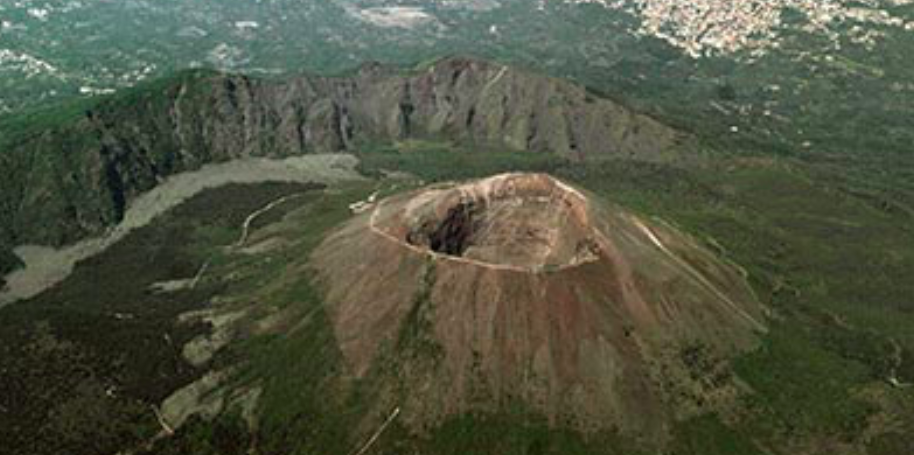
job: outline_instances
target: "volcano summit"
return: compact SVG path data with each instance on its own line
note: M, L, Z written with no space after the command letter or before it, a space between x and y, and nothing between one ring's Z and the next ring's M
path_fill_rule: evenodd
M477 181L439 185L382 199L328 236L310 259L326 289L327 309L350 376L357 379L372 378L378 389L378 407L400 406L403 420L414 428L431 426L447 416L467 412L496 410L519 403L547 416L549 420L583 428L653 436L664 435L671 419L707 406L722 406L738 389L730 376L708 381L701 378L712 365L725 364L728 356L754 346L758 332L764 331L764 311L740 273L688 237L663 224L648 221L543 174L504 174Z
M372 229L393 240L403 239L411 246L452 258L464 258L464 262L500 269L532 272L573 266L594 259L595 233L589 227L585 198L579 192L545 175L523 175L507 174L455 188L432 189L409 202L403 209L390 212L382 205L375 210L370 221Z

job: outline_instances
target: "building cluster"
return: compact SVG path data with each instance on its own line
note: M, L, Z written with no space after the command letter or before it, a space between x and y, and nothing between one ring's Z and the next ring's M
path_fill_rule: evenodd
M839 45L840 36L835 30L835 25L848 24L850 30L843 35L854 41L872 45L883 33L871 26L914 28L914 21L892 15L886 8L914 2L914 0L865 0L853 2L837 0L562 0L568 3L589 3L630 12L642 18L639 33L660 38L696 57L718 54L731 54L746 50L755 55L764 54L767 50L778 47L785 13L791 10L805 19L804 30L825 35Z

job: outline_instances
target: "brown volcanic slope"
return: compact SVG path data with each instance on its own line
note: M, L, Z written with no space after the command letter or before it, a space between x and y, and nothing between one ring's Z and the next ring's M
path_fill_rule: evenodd
M679 395L700 394L699 401L712 402L727 386L690 386L702 372L689 371L687 351L719 359L751 347L763 327L764 311L739 273L672 228L650 223L543 174L506 174L468 183L441 185L385 199L355 217L325 240L311 259L327 289L327 302L334 330L352 377L385 381L406 392L384 404L400 406L404 420L415 427L432 424L449 415L480 410L497 410L519 401L554 421L586 429L616 429L628 434L663 435L671 418L688 411L687 401Z

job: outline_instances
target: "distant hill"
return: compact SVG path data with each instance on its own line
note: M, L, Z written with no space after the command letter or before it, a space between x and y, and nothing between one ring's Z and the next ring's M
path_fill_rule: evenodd
M266 80L237 75L195 71L140 86L76 108L0 125L5 135L2 170L7 174L0 184L0 210L3 214L0 235L7 245L30 243L60 245L99 231L119 220L130 201L166 176L209 163L251 156L279 157L318 152L354 152L371 141L392 141L415 137L433 137L516 150L549 153L570 159L630 158L647 161L688 159L689 136L568 82L481 60L451 57L412 71L369 64L347 77L302 76L285 80Z

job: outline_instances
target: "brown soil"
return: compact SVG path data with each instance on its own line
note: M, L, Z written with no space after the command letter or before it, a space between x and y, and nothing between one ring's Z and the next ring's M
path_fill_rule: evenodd
M686 236L660 224L651 223L542 174L505 174L474 182L443 185L385 199L357 215L323 242L311 259L327 287L327 302L335 333L353 377L369 378L381 371L396 371L394 380L408 391L400 404L403 422L418 428L459 412L491 410L518 400L558 422L571 423L586 429L615 429L660 440L681 406L680 387L694 375L679 353L696 345L720 359L753 346L758 332L764 330L764 311L739 273ZM416 338L429 349L416 349Z

